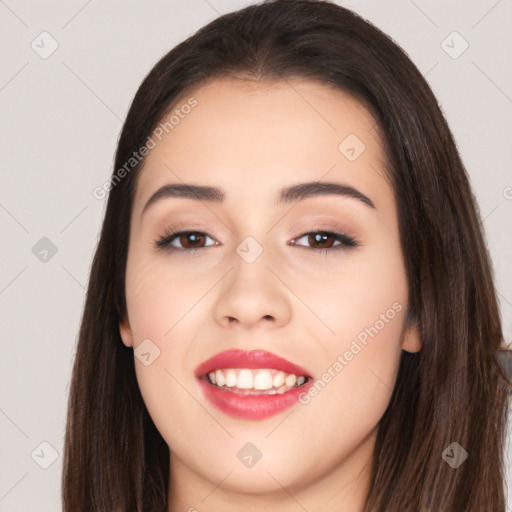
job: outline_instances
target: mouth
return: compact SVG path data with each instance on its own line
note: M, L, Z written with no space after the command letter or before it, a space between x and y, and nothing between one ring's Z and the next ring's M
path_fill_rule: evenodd
M285 359L263 350L244 351L240 350L229 350L218 354L200 365L196 370L195 374L206 399L223 412L231 416L244 419L255 420L263 419L287 409L296 403L299 394L307 389L312 383L312 378L307 371Z

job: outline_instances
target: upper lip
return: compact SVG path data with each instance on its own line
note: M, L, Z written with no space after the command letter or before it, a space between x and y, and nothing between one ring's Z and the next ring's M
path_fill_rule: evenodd
M296 375L310 377L307 371L303 368L285 359L265 350L254 350L248 351L236 349L231 349L219 353L200 364L195 371L196 377L201 377L217 369L228 368L238 368L255 369L264 368L280 370L286 373L292 373Z

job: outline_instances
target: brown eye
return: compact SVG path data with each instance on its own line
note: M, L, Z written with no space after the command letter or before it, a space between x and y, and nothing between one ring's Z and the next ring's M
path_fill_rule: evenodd
M208 245L204 245L207 238L213 239L204 233L193 231L187 231L175 232L171 230L165 234L162 238L156 241L156 245L160 248L164 248L168 250L177 250L192 251L195 249L205 248L212 245L215 245L215 242ZM178 245L174 242L179 242L179 245Z
M339 233L334 233L322 231L317 231L304 234L296 240L300 240L307 237L307 242L311 248L320 250L335 249L350 247L356 247L357 243L351 238L346 235ZM294 240L294 245L304 245L302 244L298 244Z
M202 243L204 243L205 238L206 238L204 234L196 232L185 232L187 233L180 234L178 238L183 247L187 249L192 248L196 248L201 247Z
M331 234L327 233L312 233L308 235L308 242L313 246L317 246L314 248L328 248L332 247L335 241L335 237ZM318 247L319 244L322 247Z

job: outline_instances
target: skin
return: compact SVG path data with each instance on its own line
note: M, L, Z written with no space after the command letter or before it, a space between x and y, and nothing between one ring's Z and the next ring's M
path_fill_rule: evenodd
M297 79L266 84L224 78L215 80L191 94L199 103L149 152L139 179L132 212L126 281L127 317L119 324L123 344L135 348L148 337L161 353L148 367L135 358L136 375L147 409L170 449L169 511L203 510L214 511L256 510L361 512L368 490L370 466L379 421L387 407L396 378L401 351L416 352L422 347L416 326L406 326L407 288L394 193L385 177L383 148L370 113L352 97L316 81ZM224 414L203 397L193 370L214 354L231 348L268 350L301 366L318 381L331 367L331 379L305 406L299 403L276 415L258 421L238 419ZM273 203L279 188L308 181L334 182L351 186L372 199L375 210L353 198L327 194L277 206ZM182 182L222 187L227 195L223 204L184 198L165 198L154 203L141 215L145 203L163 185ZM373 325L394 304L402 309L346 364L340 372L333 371L333 365L365 328ZM175 252L154 247L167 228L205 233L193 255L184 251L194 246L186 236L174 240ZM302 235L322 231L350 234L360 245L339 249L335 238L319 243ZM357 159L350 162L338 149L339 144L352 132L367 146ZM248 235L255 239L264 252L250 265L235 250ZM236 454L247 442L253 443L263 456L251 469L244 466Z

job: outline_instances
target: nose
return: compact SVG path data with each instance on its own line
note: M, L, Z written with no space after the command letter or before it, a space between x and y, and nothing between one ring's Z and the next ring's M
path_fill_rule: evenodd
M282 327L291 321L291 292L279 277L277 272L266 264L265 252L254 262L248 263L236 255L234 266L220 284L221 288L214 306L215 321L223 327L233 327L238 325L247 329L252 329L259 326L270 329Z

